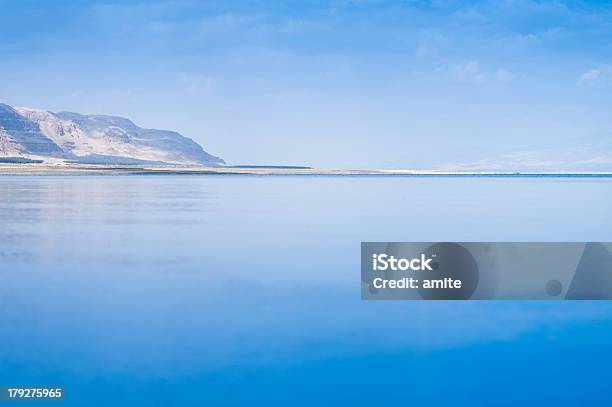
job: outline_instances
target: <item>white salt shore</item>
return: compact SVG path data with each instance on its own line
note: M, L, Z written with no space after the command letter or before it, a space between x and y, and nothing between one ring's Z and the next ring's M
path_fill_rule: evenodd
M403 175L426 176L560 176L586 176L612 176L612 171L606 172L547 171L533 171L529 172L509 171L448 171L393 169L334 169L259 167L255 168L184 166L130 166L108 165L58 164L0 164L0 175L41 175L84 174L172 174L247 175Z

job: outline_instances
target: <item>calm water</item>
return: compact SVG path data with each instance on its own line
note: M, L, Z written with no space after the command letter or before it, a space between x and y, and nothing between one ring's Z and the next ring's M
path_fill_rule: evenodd
M65 385L67 405L311 405L485 405L612 405L612 304L608 302L470 302L463 303L365 302L360 300L359 250L361 241L612 241L612 179L348 177L169 176L69 176L56 177L0 176L0 385Z

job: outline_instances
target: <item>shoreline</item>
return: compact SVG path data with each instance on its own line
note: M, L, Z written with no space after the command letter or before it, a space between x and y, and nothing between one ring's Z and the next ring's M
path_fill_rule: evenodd
M332 169L259 167L255 168L217 167L185 166L129 166L107 165L77 165L13 164L0 164L0 176L7 175L149 175L284 175L353 176L357 175L370 176L411 176L456 177L486 176L493 177L612 177L612 171L520 171L448 171L426 170L414 170L354 169Z

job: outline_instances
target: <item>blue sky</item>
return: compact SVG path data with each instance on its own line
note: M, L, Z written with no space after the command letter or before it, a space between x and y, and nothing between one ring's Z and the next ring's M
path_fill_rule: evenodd
M542 168L612 166L612 3L595 2L487 1L483 2L343 0L329 1L60 1L0 0L0 100L11 105L127 116L143 127L174 129L200 142L206 150L234 164L302 164L320 167L445 168L493 168L497 166Z

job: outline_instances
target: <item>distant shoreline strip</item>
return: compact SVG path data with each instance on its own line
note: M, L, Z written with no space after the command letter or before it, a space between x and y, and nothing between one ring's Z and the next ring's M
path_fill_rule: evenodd
M448 177L467 178L471 177L508 178L612 178L612 172L537 172L469 171L424 171L402 170L341 170L302 168L258 167L152 167L137 166L56 165L0 164L0 175L158 175L234 175L269 176L308 176L391 177Z

